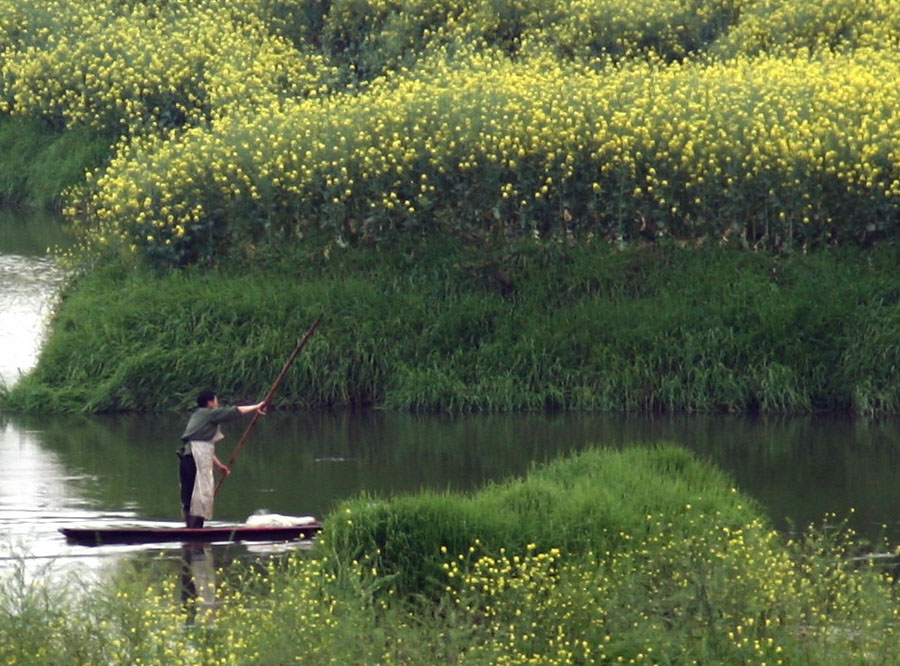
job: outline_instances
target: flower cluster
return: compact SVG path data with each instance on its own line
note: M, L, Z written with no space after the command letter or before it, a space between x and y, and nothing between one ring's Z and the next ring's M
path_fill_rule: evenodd
M631 548L589 555L585 558L552 550L541 552L532 543L523 554L482 555L476 544L469 554L449 558L444 567L454 608L475 627L480 638L466 655L474 664L483 658L494 664L550 664L621 663L625 664L698 663L789 664L799 653L807 657L821 649L851 660L854 654L881 654L886 647L880 623L898 611L871 603L876 597L889 604L889 580L855 569L851 559L853 534L836 537L812 529L800 542L787 544L760 520L729 528L718 518L689 509L682 515L648 514L644 538L633 535ZM686 520L697 527L692 533L676 535L672 524Z
M172 137L151 136L130 141L85 194L79 209L96 234L182 264L204 258L222 238L257 240L276 229L293 232L311 224L347 239L382 236L400 229L430 229L448 220L453 228L495 226L527 234L582 233L620 240L640 235L726 238L735 233L752 243L825 242L850 236L869 225L889 225L900 195L898 91L882 83L889 72L900 72L897 52L865 50L848 55L827 54L817 58L770 56L708 64L663 65L644 61L610 69L566 65L547 55L513 62L497 52L476 52L463 63L438 58L429 66L375 82L363 91L262 105L252 114L231 113Z
M257 104L268 105L284 97L296 98L326 92L332 71L322 56L298 50L290 41L272 34L262 19L245 4L206 0L186 6L169 3L124 3L107 0L89 4L60 0L47 3L26 3L4 0L0 4L6 30L0 32L0 46L3 50L0 68L0 112L41 116L67 125L86 124L117 133L143 133L150 129L179 127L200 122L227 111L239 99L244 113ZM55 23L39 24L35 18L53 17ZM15 25L9 15L19 16L24 25Z
M847 50L863 47L896 49L900 35L900 3L896 0L873 0L867 3L854 0L828 0L824 2L769 0L757 0L747 3L739 22L714 48L714 53L720 56L740 54L744 56L776 51L791 53L796 51Z
M584 237L623 242L638 238L730 241L777 247L844 241L893 232L900 192L900 92L882 83L899 70L897 1L649 0L603 1L487 0L340 0L330 3L203 0L193 3L97 1L89 7L73 0L0 0L0 111L41 116L64 125L91 124L121 137L112 160L73 195L67 211L90 245L121 245L165 266L208 262L222 247L293 241L312 225L342 242L443 228L477 234Z

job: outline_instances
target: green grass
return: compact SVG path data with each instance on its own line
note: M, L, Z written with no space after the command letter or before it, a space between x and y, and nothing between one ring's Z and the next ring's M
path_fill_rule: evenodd
M55 209L61 208L63 191L68 187L83 182L85 170L92 169L103 163L109 155L112 139L85 128L76 128L61 132L55 131L40 119L0 116L0 204Z
M630 542L647 531L648 516L664 513L680 526L671 537L678 540L682 528L690 531L701 517L715 517L716 524L737 527L751 521L758 511L753 502L733 492L723 474L694 458L684 449L664 446L652 449L629 449L622 451L588 451L534 470L525 478L489 486L469 496L452 493L421 493L385 499L364 496L341 504L325 524L324 541L334 551L338 562L365 561L393 581L391 587L401 594L422 594L447 584L441 573L441 547L458 554L477 542L483 555L499 556L502 549L511 554L525 555L529 548L544 552L556 547L565 552L598 555L630 548Z
M650 247L618 251L604 245L575 247L523 245L510 251L474 251L446 239L404 248L333 250L328 259L318 252L258 253L224 261L216 271L191 270L157 274L117 260L103 264L74 282L61 305L36 370L1 399L5 409L30 411L168 410L185 408L200 387L212 386L234 401L263 396L295 343L320 312L326 317L276 397L278 405L296 408L366 407L426 411L591 410L641 412L701 412L782 413L844 411L862 414L896 413L900 405L900 386L894 372L900 290L895 250L840 249L787 257L718 248L697 250Z

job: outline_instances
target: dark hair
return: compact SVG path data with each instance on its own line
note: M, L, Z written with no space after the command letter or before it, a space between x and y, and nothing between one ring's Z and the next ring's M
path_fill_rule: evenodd
M199 407L204 407L208 406L208 403L215 399L217 395L214 391L208 390L204 390L199 393L197 397L197 403Z

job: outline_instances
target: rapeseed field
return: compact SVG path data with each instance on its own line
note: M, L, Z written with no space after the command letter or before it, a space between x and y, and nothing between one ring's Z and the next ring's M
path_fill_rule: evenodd
M187 5L164 2L2 1L0 112L42 118L56 127L93 126L116 130L113 157L70 192L66 209L86 248L123 250L165 267L212 263L222 250L301 242L316 235L344 245L448 229L461 235L593 239L624 245L635 241L722 242L788 250L892 236L900 192L898 91L890 84L899 70L900 1L858 2L847 0L633 0L384 2L288 0L205 0Z

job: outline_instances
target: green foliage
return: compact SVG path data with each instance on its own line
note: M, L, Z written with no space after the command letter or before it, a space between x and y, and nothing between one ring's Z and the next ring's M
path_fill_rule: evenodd
M197 385L214 384L237 396L259 394L297 334L321 311L327 325L279 398L289 406L371 406L423 410L557 409L788 412L846 408L862 413L893 412L900 402L891 369L893 288L888 267L866 267L855 253L784 257L677 248L705 244L794 251L818 245L891 244L896 225L896 89L882 83L900 62L872 36L876 19L890 14L891 0L854 10L849 4L737 2L488 2L208 0L188 6L163 2L52 3L77 39L51 40L47 5L0 0L11 19L1 29L4 110L18 116L0 127L7 163L0 175L7 196L28 186L55 194L88 164L98 165L67 207L92 265L126 262L82 278L67 296L38 370L1 399L10 408L83 410L170 409ZM785 16L811 16L810 33L850 36L811 42L796 21L786 23L783 48L713 49L748 25L751 34ZM105 163L92 124L121 139ZM213 270L175 275L165 271L197 265ZM896 38L889 21L882 42ZM708 58L683 56L710 48Z
M867 415L895 413L900 409L900 380L897 375L900 336L890 323L897 321L899 304L894 302L875 301L859 320L856 330L844 352L841 364L842 377L853 389L852 396L854 411Z
M647 516L662 511L689 533L706 515L722 525L738 525L750 519L752 503L730 491L724 476L675 446L654 449L592 450L532 471L526 478L489 486L470 496L428 493L402 496L384 500L364 496L341 504L326 523L322 538L340 562L361 561L378 569L401 595L431 592L448 584L441 570L440 552L463 553L476 542L485 554L498 555L502 552L524 555L529 547L543 552L555 547L570 553L601 553L621 550L645 528ZM671 534L673 541L686 537L686 533ZM684 518L697 514L697 522Z
M319 48L325 18L330 10L331 0L260 0L256 3L259 15L266 23L272 32L288 39L300 48L312 45Z
M891 355L898 287L892 249L873 253L847 249L784 258L729 249L637 248L620 252L605 245L520 244L513 249L474 251L458 243L437 241L405 247L345 250L334 247L326 254L254 252L224 260L220 270L156 273L114 260L75 281L60 305L35 372L21 380L2 401L6 408L33 411L169 410L186 407L198 386L214 386L237 399L253 399L272 382L289 350L320 312L325 321L278 393L276 404L293 408L366 407L448 412L558 409L645 412L756 412L772 414L833 410L871 414L896 412L899 398Z
M324 22L324 45L335 60L348 60L362 78L374 78L386 70L414 66L423 55L450 44L457 48L470 42L518 55L545 49L567 59L623 58L654 54L666 60L678 60L704 49L737 21L742 2L733 0L693 3L665 0L628 6L608 1L590 2L571 0L564 2L547 2L542 0L443 0L437 3L418 0L333 0Z
M106 160L109 154L111 140L101 134L82 128L63 133L55 132L40 120L0 117L0 204L15 205L28 204L45 208L59 208L66 189L82 181L85 170L97 167Z

